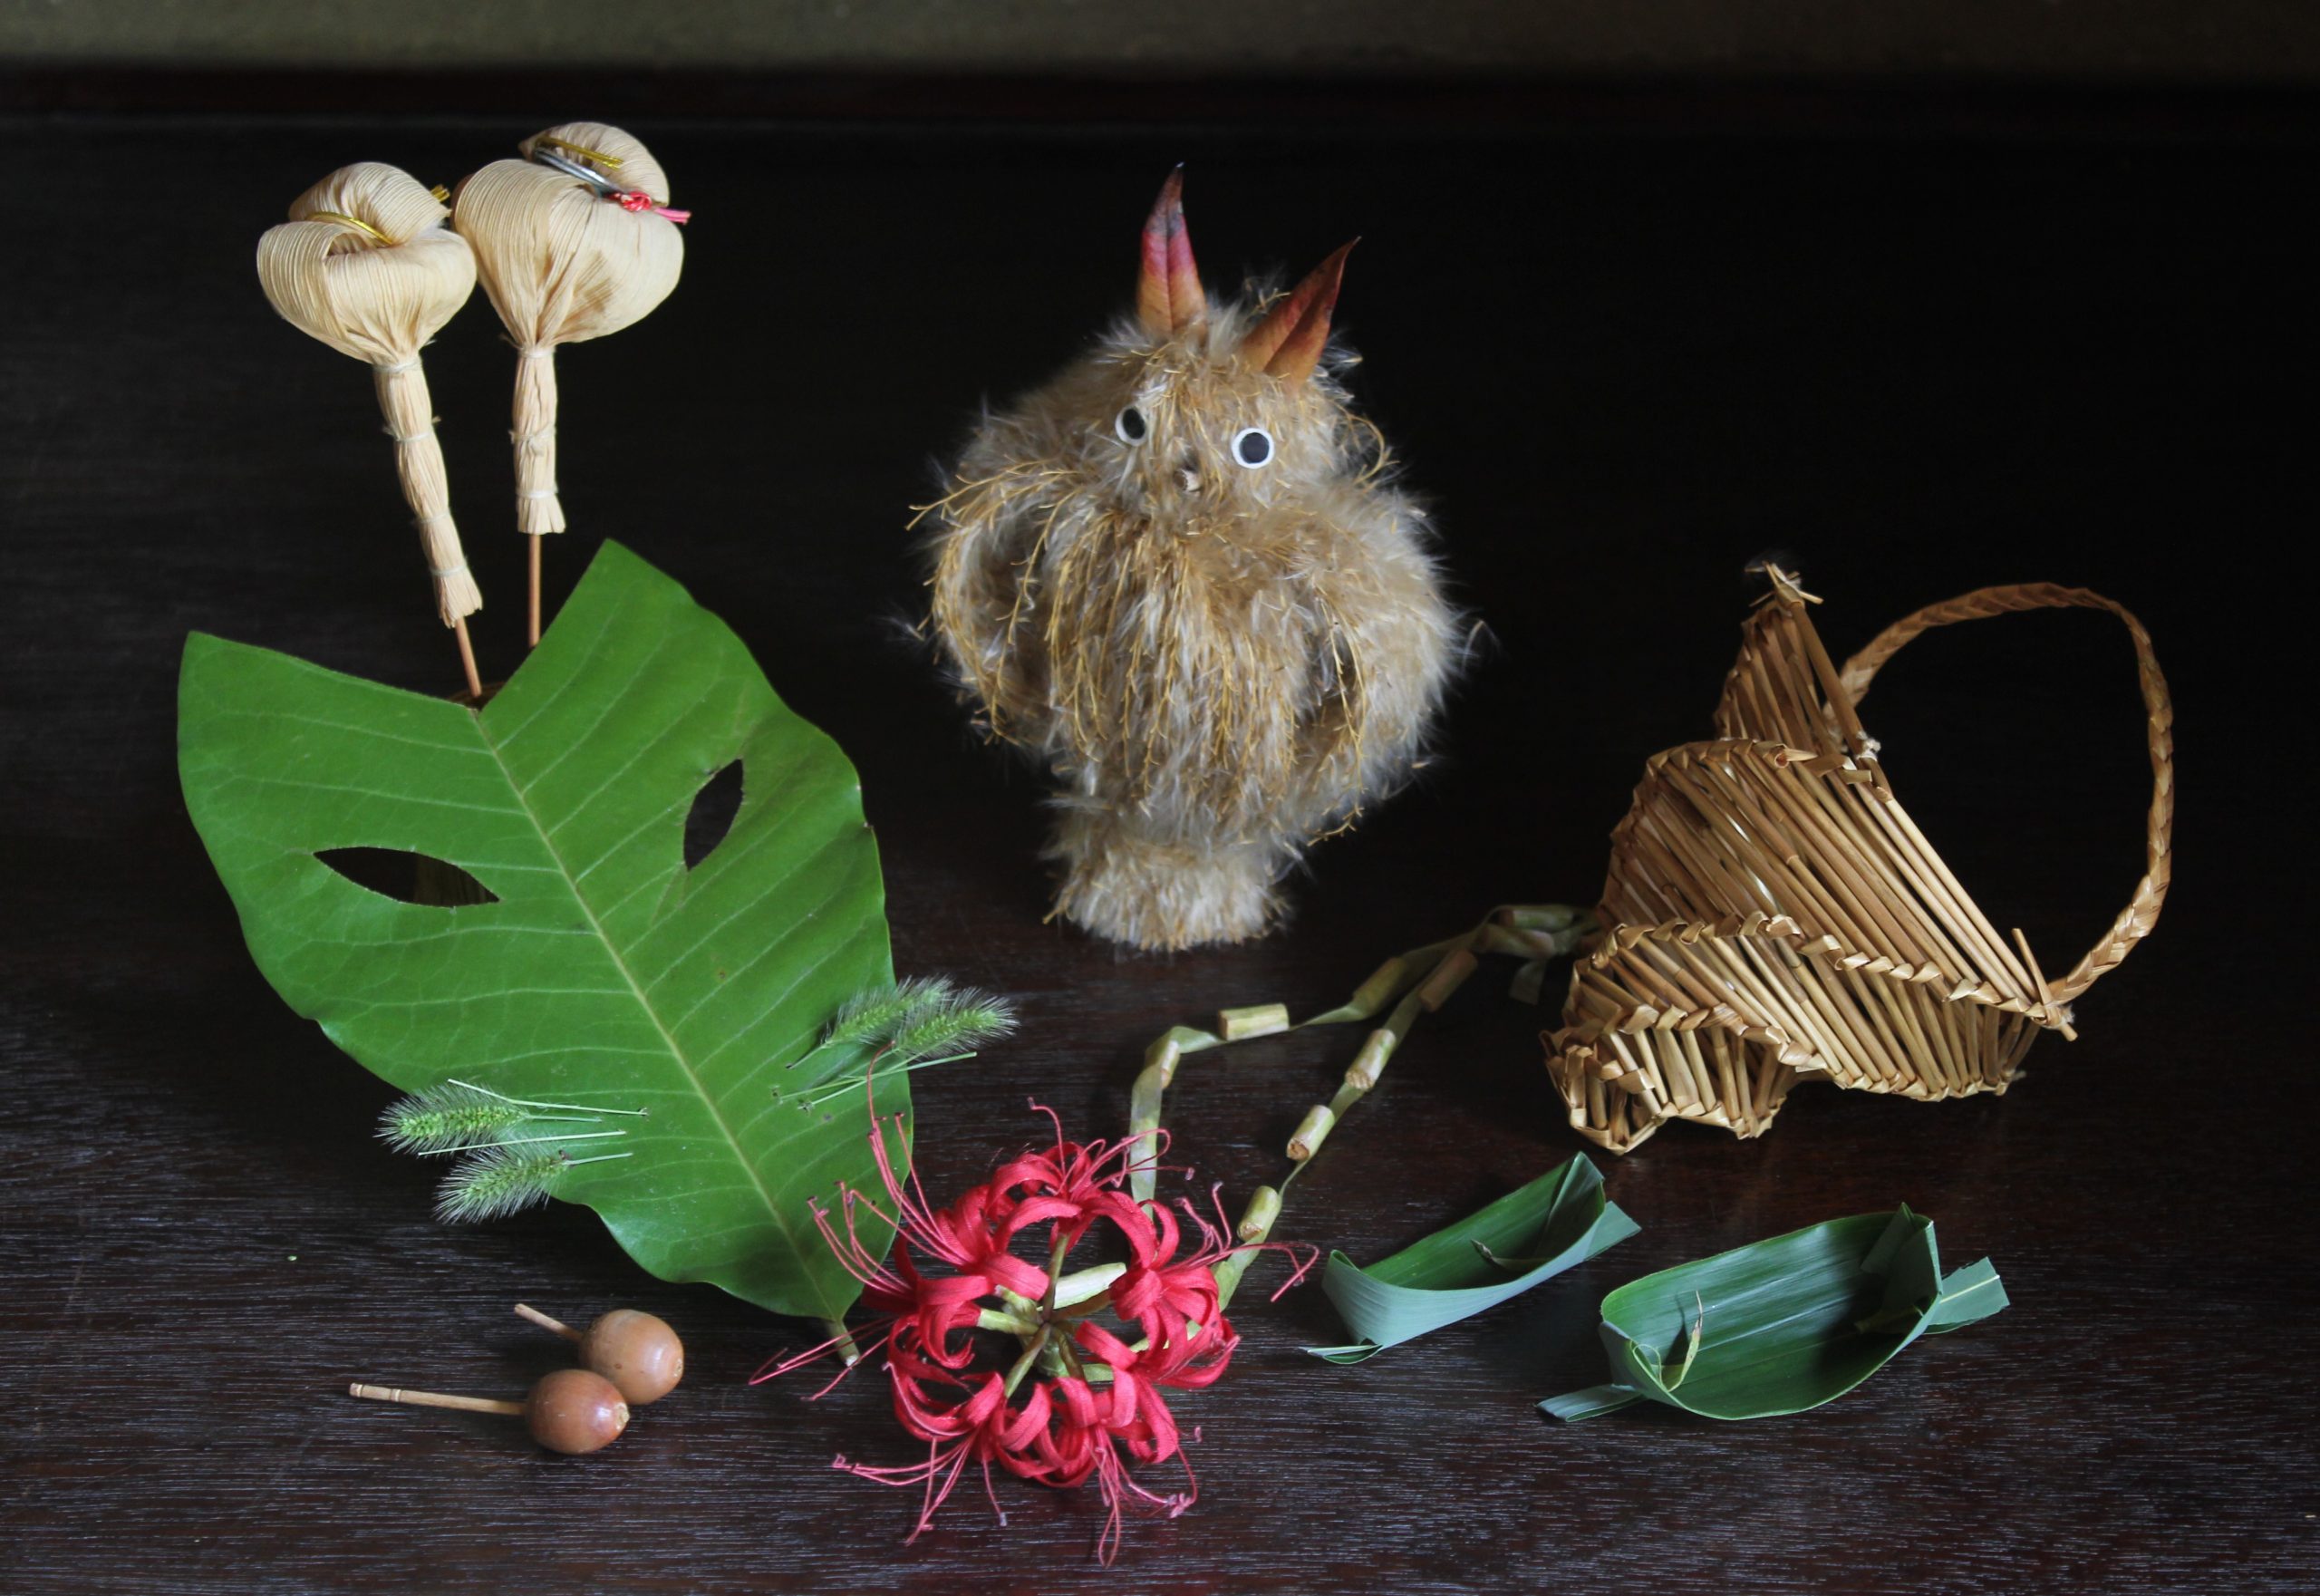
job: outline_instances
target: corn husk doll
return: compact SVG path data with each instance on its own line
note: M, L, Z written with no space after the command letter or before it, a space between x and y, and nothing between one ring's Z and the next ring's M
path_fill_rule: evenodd
M1057 910L1089 932L1143 949L1169 950L1260 935L1281 916L1280 881L1310 843L1350 823L1365 801L1406 778L1451 672L1459 624L1442 594L1422 510L1387 478L1382 440L1351 409L1328 333L1349 244L1288 292L1213 304L1200 282L1182 215L1181 173L1171 175L1146 227L1135 314L1044 386L983 422L964 451L934 525L932 624L964 694L977 702L990 731L1048 763L1061 784L1049 855L1062 866Z

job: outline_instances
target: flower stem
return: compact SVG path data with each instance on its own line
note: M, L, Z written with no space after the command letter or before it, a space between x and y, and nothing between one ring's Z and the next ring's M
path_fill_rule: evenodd
M1127 1269L1125 1262L1114 1262L1091 1267L1061 1276L1054 1281L1053 1306L1058 1310L1083 1304L1105 1292Z
M1003 1383L1004 1393L1010 1398L1049 1344L1051 1331L1048 1326L1040 1326L1024 1352L1010 1370Z
M830 1333L830 1340L845 1366L850 1368L861 1361L862 1354L846 1327L840 1320L833 1319L822 1320L822 1328Z

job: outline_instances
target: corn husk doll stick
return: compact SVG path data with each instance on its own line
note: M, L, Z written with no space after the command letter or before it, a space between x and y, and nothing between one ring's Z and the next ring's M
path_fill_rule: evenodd
M674 288L682 266L683 243L677 227L691 213L670 209L667 178L643 143L617 128L581 121L551 128L519 145L524 159L496 161L467 179L455 192L455 226L475 248L478 276L518 352L512 423L518 530L530 539L527 637L536 645L541 632L541 537L567 527L556 486L556 346L615 333L649 314Z
M259 241L256 262L262 287L276 311L301 331L372 368L378 399L395 445L399 477L420 533L441 620L455 633L469 696L479 701L483 690L465 619L483 604L450 514L448 482L420 352L471 295L478 273L469 244L444 226L446 208L427 188L394 166L365 161L334 171L292 203L289 221L269 229Z

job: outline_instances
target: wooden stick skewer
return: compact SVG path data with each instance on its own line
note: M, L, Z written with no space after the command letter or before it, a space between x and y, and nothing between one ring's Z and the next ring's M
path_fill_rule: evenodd
M466 621L463 615L453 622L453 628L469 695L479 708L483 698L483 689L473 645Z
M518 1417L526 1415L526 1405L520 1402L482 1398L384 1387L357 1382L350 1385L348 1393L353 1397L393 1403Z
M577 1342L583 1339L583 1332L525 1303L517 1303L513 1311L519 1316L567 1340Z
M585 1369L563 1369L542 1378L523 1402L482 1398L358 1383L348 1386L353 1398L392 1403L524 1418L534 1438L550 1450L576 1456L598 1450L621 1436L630 1419L630 1408L618 1388L605 1377Z

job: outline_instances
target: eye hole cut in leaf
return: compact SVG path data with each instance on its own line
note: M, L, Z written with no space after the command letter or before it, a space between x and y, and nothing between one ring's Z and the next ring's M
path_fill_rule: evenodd
M833 741L783 706L738 638L677 585L624 548L606 543L536 650L480 712L198 633L188 640L180 679L179 768L188 810L235 904L256 962L281 996L361 1063L406 1092L459 1079L512 1097L645 1112L616 1145L632 1156L569 1167L556 1195L593 1207L638 1263L668 1281L704 1281L778 1312L835 1320L859 1291L817 1234L809 1204L845 1182L878 1190L860 1091L831 1097L842 1075L862 1076L865 1049L816 1047L824 1025L850 996L894 983L879 863L854 769ZM316 856L346 847L409 850L457 865L498 901L450 908L407 904L355 885ZM693 868L684 862L685 824L705 783L738 759L751 778L728 833ZM881 1112L907 1112L908 1078L895 1074L877 1087Z
M495 902L499 900L470 875L446 861L404 850L365 847L318 849L316 857L349 880L373 892L405 904L441 906Z
M1548 1174L1378 1263L1364 1269L1341 1252L1332 1252L1323 1286L1358 1340L1348 1346L1305 1349L1326 1360L1346 1366L1488 1309L1576 1266L1636 1233L1639 1227L1604 1195L1600 1174L1585 1156L1575 1156Z
M1943 1275L1931 1222L1904 1207L1837 1219L1644 1277L1610 1292L1601 1306L1602 1331L1614 1382L1548 1398L1541 1409L1564 1420L1583 1420L1648 1398L1714 1419L1740 1420L1799 1413L1836 1399L1868 1378L1920 1335L1944 1332L1993 1315L2009 1305L2003 1285L1986 1258Z
M741 762L734 759L717 772L695 795L685 823L683 858L687 870L696 869L728 836L744 798L745 777Z

